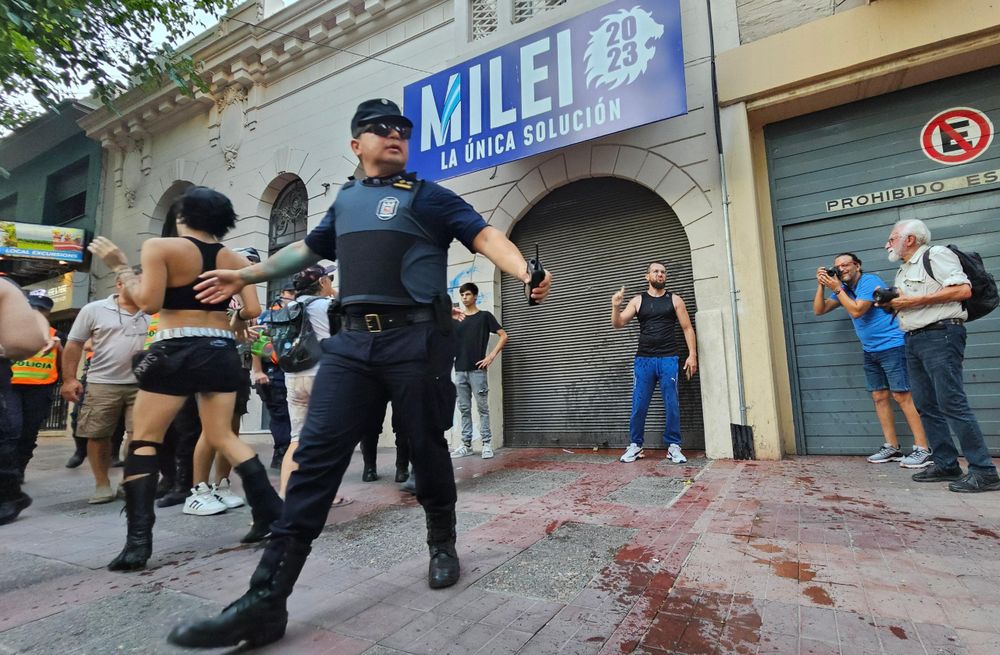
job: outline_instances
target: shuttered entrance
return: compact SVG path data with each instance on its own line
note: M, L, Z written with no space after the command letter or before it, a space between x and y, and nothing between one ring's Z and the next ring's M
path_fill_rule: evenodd
M638 333L637 320L621 331L611 328L610 297L624 284L627 299L645 290L645 267L652 261L664 261L668 272L667 289L681 294L693 319L696 311L688 241L680 222L666 203L652 192L632 182L611 178L598 178L569 184L549 194L516 225L510 237L526 256L532 256L537 243L544 266L554 274L553 293L543 306L528 307L521 284L505 275L502 284L502 322L511 337L503 355L504 433L507 446L627 446L631 404L632 368ZM699 377L680 381L679 389L683 446L704 448ZM656 395L647 419L645 436L648 447L661 447L664 418L662 400ZM681 347L681 362L688 355L680 328L676 338Z
M975 161L946 167L922 153L918 135L932 117L951 106L974 107L990 116L995 126L1000 124L1000 71L993 69L918 87L774 125L765 131L777 241L793 400L799 451L814 454L869 454L882 443L882 435L862 371L863 353L847 314L841 308L819 318L813 315L812 302L816 289L815 271L818 266L831 266L836 253L853 252L863 260L863 271L876 274L891 285L898 265L888 262L883 246L894 223L914 217L929 225L935 245L955 244L964 249L980 252L989 271L1000 275L1000 184L971 186L928 196L839 211L827 211L829 200L875 194L883 190L970 176L982 182L982 172L1000 168L1000 147L996 142ZM969 325L964 373L967 393L992 453L1000 455L1000 311ZM913 441L898 406L892 405L902 443L908 447ZM879 201L889 196L869 196Z

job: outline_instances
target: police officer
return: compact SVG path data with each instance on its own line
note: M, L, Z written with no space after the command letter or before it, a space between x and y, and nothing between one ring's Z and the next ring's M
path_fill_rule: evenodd
M330 506L360 438L380 420L388 400L405 419L399 426L406 432L417 481L417 499L425 509L430 560L428 579L431 589L452 586L460 577L455 528L456 487L444 431L451 425L456 396L450 373L454 356L450 299L446 287L448 245L456 238L470 250L488 258L503 271L528 283L530 276L522 254L501 232L488 226L469 204L447 189L405 172L412 124L389 99L373 99L360 104L351 122L351 147L367 177L346 182L322 222L304 240L284 248L263 263L238 271L213 270L203 275L200 300L211 303L230 296L245 285L283 277L323 259L337 260L341 271L340 296L343 309L340 332L323 342L323 358L295 459L300 468L291 475L283 515L272 527L272 537L250 582L250 590L215 618L176 626L167 639L174 644L191 647L228 646L245 640L259 646L282 638L287 621L286 602L315 539L323 529ZM548 294L552 278L547 272L542 283L529 294L539 302Z
M14 361L11 366L13 391L20 404L22 417L22 427L18 450L20 476L23 482L26 468L33 455L40 429L49 414L51 402L59 379L58 359L61 348L61 341L54 328L48 327L49 339L45 347L30 358ZM48 320L54 302L45 294L44 290L33 290L27 295L29 305Z

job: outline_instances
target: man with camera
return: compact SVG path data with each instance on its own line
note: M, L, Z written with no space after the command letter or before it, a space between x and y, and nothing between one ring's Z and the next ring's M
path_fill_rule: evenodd
M897 314L900 326L905 333L908 370L916 405L933 449L933 466L913 475L913 480L919 482L949 481L950 491L971 493L987 491L1000 491L1000 478L992 461L980 427L969 405L963 383L963 364L966 340L965 321L967 314L962 302L972 296L971 285L958 257L948 248L930 246L931 232L922 221L911 219L899 222L893 228L885 245L890 262L901 262L895 278L895 289L883 290L883 298L877 299L877 305ZM949 435L949 427L958 439L970 470L964 476L958 461L958 453ZM929 258L925 261L925 252L929 250Z
M864 369L867 389L871 394L884 438L883 446L866 460L872 463L899 461L904 468L923 468L931 465L931 456L924 430L912 398L907 372L904 336L891 314L873 308L875 291L885 284L877 275L862 272L862 261L854 253L843 253L836 256L833 268L818 268L816 274L818 284L813 303L814 312L818 317L842 306L850 316L864 353ZM890 393L900 408L914 436L914 444L910 454L903 456L896 432L892 407L889 401Z

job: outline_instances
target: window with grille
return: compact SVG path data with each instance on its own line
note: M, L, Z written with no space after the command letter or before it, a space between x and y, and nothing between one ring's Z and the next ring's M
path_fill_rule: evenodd
M523 22L543 12L566 3L566 0L514 0L512 19L514 24Z
M307 232L308 198L306 186L301 179L295 179L287 184L279 194L272 206L269 224L269 246L268 253L270 257L284 247L304 238ZM268 282L267 301L269 303L279 296L282 289L290 285L291 276Z
M472 0L471 7L472 39L477 40L485 37L495 32L498 28L497 0Z

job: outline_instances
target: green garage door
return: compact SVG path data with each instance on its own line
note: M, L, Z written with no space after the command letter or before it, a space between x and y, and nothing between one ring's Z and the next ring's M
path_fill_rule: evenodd
M782 295L799 452L812 454L865 454L874 451L883 439L862 372L862 351L849 319L842 309L820 317L813 316L812 301L816 289L815 271L818 265L831 266L836 253L853 252L863 260L863 271L876 274L891 285L897 266L889 263L882 248L895 221L916 218L925 221L932 231L934 244L950 244L980 252L989 271L1000 275L1000 184L970 186L970 181L983 181L985 172L1000 168L1000 141L987 147L980 155L956 166L937 163L920 148L920 135L935 115L950 107L973 107L1000 125L1000 76L995 69L940 82L769 126L766 133ZM1000 311L970 324L965 366L966 389L993 454L1000 454ZM893 201L888 190L953 181L938 193ZM896 425L904 444L910 443L909 432L896 406ZM844 204L858 204L859 197L866 206L831 210ZM852 197L854 203L830 202Z

